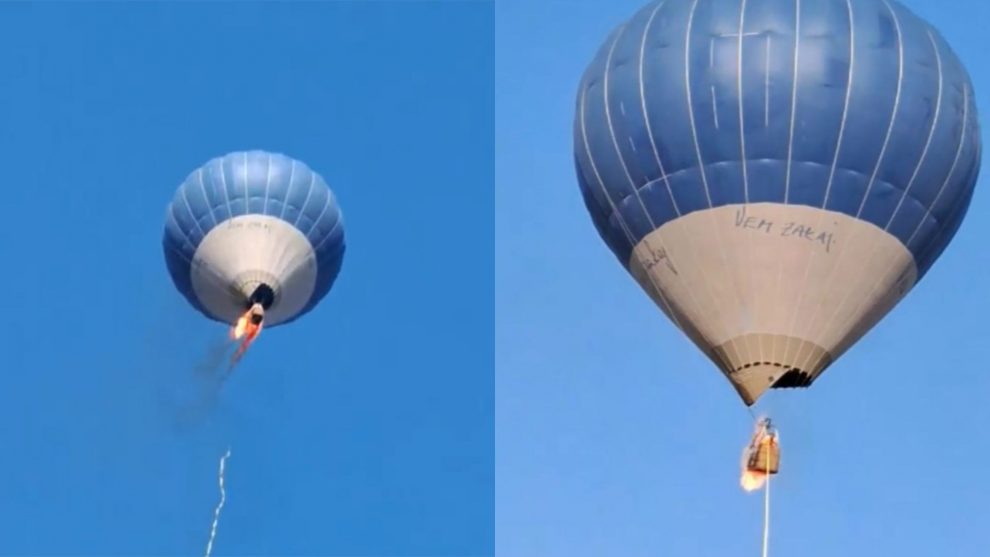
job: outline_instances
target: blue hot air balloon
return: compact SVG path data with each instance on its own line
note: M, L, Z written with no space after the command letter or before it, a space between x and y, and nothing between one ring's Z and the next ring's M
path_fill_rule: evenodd
M232 153L212 160L190 174L179 187L167 209L163 243L167 266L176 287L195 308L211 319L232 324L250 307L260 303L264 308L267 327L290 322L312 309L330 290L340 270L345 249L342 215L334 195L322 178L305 164L284 155L258 151Z
M748 406L770 387L806 387L893 308L930 268L955 234L967 210L978 175L981 145L971 82L960 61L936 30L894 0L660 0L643 8L610 35L580 81L574 128L574 151L580 189L595 227L615 255L661 308L726 375Z

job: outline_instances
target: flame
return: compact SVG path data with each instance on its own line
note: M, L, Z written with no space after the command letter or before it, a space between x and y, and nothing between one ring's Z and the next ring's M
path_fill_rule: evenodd
M230 336L232 340L242 339L236 353L231 357L230 368L232 370L240 360L243 355L260 333L263 326L263 322L254 323L251 317L263 316L263 309L260 305L256 304L240 317L230 330Z
M260 322L256 324L252 322L252 318L258 316L264 316L264 309L258 304L255 304L250 308L235 322L230 331L230 337L234 340L240 339L246 335L253 339L260 331L262 326Z
M769 430L769 420L761 418L757 423L751 442L743 450L741 466L742 470L740 484L745 491L750 492L760 489L765 485L768 474L762 470L749 468L750 456L764 446L773 446L779 444L779 433L775 430Z
M745 491L750 492L760 489L766 483L766 474L761 472L747 469L744 469L740 481L742 487Z
M235 340L243 337L246 332L249 319L250 310L246 313L240 317L232 328L230 334L231 338Z

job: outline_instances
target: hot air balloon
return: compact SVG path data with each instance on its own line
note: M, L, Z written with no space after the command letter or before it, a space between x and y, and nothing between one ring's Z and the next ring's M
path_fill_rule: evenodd
M959 59L936 30L894 0L660 0L646 6L609 35L580 81L574 128L574 155L580 190L597 231L613 253L667 316L720 368L748 406L769 388L807 387L911 291L947 246L966 214L979 170L981 144L971 82Z
M339 273L345 248L342 215L334 195L322 178L305 164L284 155L258 151L232 153L212 160L190 174L179 187L167 209L163 242L166 263L175 286L194 308L210 319L231 324L247 316L270 327L291 322L311 310L329 291Z

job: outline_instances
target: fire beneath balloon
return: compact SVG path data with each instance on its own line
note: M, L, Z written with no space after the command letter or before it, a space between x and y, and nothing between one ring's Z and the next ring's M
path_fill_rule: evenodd
M741 485L744 491L750 492L758 490L765 484L766 478L766 474L745 469L744 468L741 479Z
M231 333L231 338L234 340L242 338L245 334L247 330L248 323L248 319L247 315L243 315L245 316L240 317L236 323L232 328Z
M239 347L231 359L230 366L232 369L240 360L246 351L261 332L263 325L264 313L264 309L261 304L255 303L238 320L231 329L230 336L232 340L241 340Z
M779 434L773 427L768 417L758 420L752 439L743 452L742 469L740 484L745 491L750 492L757 490L764 486L769 475L778 473L780 457Z

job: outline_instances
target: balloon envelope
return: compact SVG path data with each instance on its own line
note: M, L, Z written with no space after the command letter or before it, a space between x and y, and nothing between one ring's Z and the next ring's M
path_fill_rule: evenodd
M610 249L668 316L720 367L748 405L770 387L807 386L886 314L917 283L951 240L966 213L978 173L981 147L971 82L959 59L931 26L892 0L663 0L649 4L610 34L580 82L574 130L574 149L579 185L592 220Z
M177 288L195 308L211 319L232 324L247 308L261 290L267 293L262 298L267 306L265 322L268 327L292 321L312 309L330 290L340 270L345 247L342 215L334 195L321 177L303 163L280 154L252 151L232 153L212 160L190 174L179 187L166 211L163 245L168 269Z

